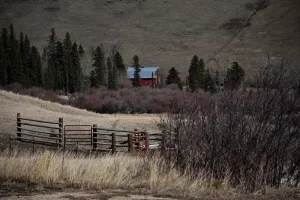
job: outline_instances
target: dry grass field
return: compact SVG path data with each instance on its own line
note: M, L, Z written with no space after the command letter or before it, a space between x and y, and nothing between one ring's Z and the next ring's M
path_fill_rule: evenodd
M127 66L132 64L132 58L136 53L140 58L142 64L161 66L165 73L172 67L178 69L184 79L188 72L188 67L192 56L196 54L205 59L214 58L218 61L219 66L213 61L209 62L208 66L222 70L226 69L234 61L238 61L247 71L251 71L265 59L268 53L273 61L282 57L299 62L300 43L300 28L299 24L300 12L300 0L268 0L268 6L255 12L255 5L259 0L174 0L79 0L57 0L53 1L45 0L0 0L0 28L9 26L11 22L15 25L16 32L22 31L28 34L32 44L38 46L41 52L46 45L51 28L55 28L59 39L63 39L66 32L69 31L73 39L82 44L88 54L91 48L103 43L107 51L112 44L122 44L121 51ZM92 63L89 55L83 62L85 72L89 71Z
M96 124L100 127L134 131L134 129L152 131L157 131L156 121L159 119L157 115L144 114L142 115L134 114L136 115L114 114L113 115L107 114L99 114L79 109L72 107L50 102L27 96L15 94L11 92L0 91L0 137L2 141L7 142L7 140L10 136L14 136L16 131L16 114L21 113L23 117L52 121L58 121L58 118L63 117L65 125L69 124L90 125Z
M207 179L204 174L200 173L197 179L191 179L191 174L178 172L173 165L169 166L157 155L151 157L121 154L100 156L79 154L75 155L69 152L41 151L32 154L31 150L19 149L15 147L12 152L7 149L0 153L0 199L8 199L12 200L19 199L25 200L46 199L96 199L117 200L121 199L132 200L158 199L163 200L181 199L226 200L250 199L259 200L283 200L287 199L294 200L300 199L300 191L296 189L284 189L275 191L268 189L264 195L258 193L247 196L240 194L238 188L231 188L228 184L228 178L218 181ZM155 115L102 115L70 107L4 91L0 91L0 123L1 143L7 143L7 137L14 135L16 120L16 113L21 112L23 116L49 120L64 117L66 123L92 124L96 123L107 128L127 129L131 130L135 128L153 131L157 129L154 122L159 117Z

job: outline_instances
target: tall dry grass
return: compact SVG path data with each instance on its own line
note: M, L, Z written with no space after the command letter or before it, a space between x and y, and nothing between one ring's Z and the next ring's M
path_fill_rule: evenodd
M196 179L192 179L188 173L182 174L177 171L174 166L169 166L158 156L135 156L122 154L112 155L104 155L100 157L80 155L75 155L71 153L53 152L48 150L33 154L29 152L19 151L10 152L6 151L0 155L0 179L7 180L13 180L45 184L49 185L56 184L61 184L66 186L79 187L85 189L91 188L130 189L135 189L143 188L143 190L156 194L161 194L187 198L194 198L206 196L222 197L236 195L236 191L229 187L226 180L223 180L218 182L206 179L205 176L200 176Z

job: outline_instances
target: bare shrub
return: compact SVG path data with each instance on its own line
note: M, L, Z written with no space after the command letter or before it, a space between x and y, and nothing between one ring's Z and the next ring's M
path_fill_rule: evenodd
M101 90L91 90L86 93L82 93L75 96L71 101L71 105L81 108L101 113L161 113L166 111L172 99L176 96L185 92L179 90L165 89L153 89L145 87L136 89L135 88L129 89L122 89L117 91Z
M298 88L299 73L290 70L290 66L282 65L269 65L256 76L256 87L232 91L225 91L213 96L208 96L202 93L186 95L182 97L174 99L168 112L162 119L163 126L168 133L175 132L177 136L172 145L168 139L165 145L175 149L171 151L166 151L165 154L168 159L175 162L180 169L187 170L196 174L200 171L207 173L214 179L222 179L230 173L230 183L236 187L240 187L247 192L251 192L262 189L266 186L279 187L283 185L294 186L300 185L300 157L299 153L300 147L300 127L299 120L300 96L298 91L293 88Z

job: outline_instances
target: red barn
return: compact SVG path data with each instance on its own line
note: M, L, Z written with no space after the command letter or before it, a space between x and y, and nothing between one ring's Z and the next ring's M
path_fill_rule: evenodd
M143 66L139 69L141 69L140 73L141 85L144 86L152 86L152 83L154 87L155 86L159 85L161 83L160 72L160 68L158 67L149 67ZM129 67L127 70L128 78L132 81L134 77L134 71L135 71L134 67Z

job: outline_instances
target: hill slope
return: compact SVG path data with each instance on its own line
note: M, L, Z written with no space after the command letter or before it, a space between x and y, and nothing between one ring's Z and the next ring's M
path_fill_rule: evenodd
M90 48L103 43L107 50L112 44L121 43L125 62L130 66L132 58L135 54L139 55L143 64L161 66L167 72L173 66L180 70L183 76L187 75L190 59L195 53L205 59L210 67L217 68L224 70L233 61L239 61L248 71L253 72L253 67L259 65L268 52L273 60L283 57L300 62L300 26L298 22L300 18L300 2L296 0L268 0L268 6L257 6L257 0L169 0L55 0L51 1L43 0L0 0L0 27L8 26L11 21L18 31L23 31L29 34L33 44L41 49L45 46L51 27L55 28L60 39L63 39L65 32L69 31L74 39L83 45L88 53ZM87 73L91 63L90 55L84 59L85 72Z
M155 115L121 115L98 114L75 108L45 101L35 98L27 96L20 95L0 90L0 103L1 107L0 112L0 139L4 138L8 139L9 137L14 135L16 130L16 113L21 113L25 117L36 119L46 120L51 121L57 121L59 117L64 118L64 124L77 124L88 125L97 124L101 127L126 130L132 130L132 131L136 128L140 130L144 130L153 131L157 130L155 124L155 120L159 118Z

